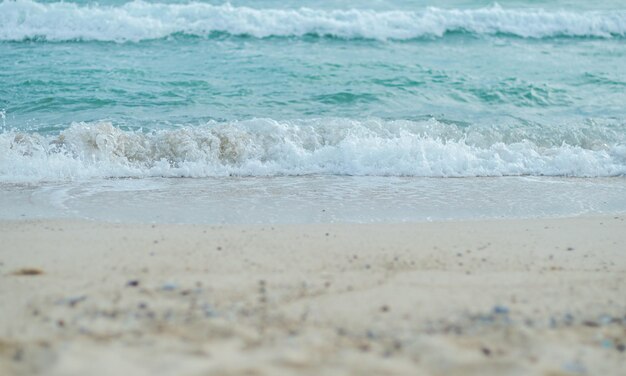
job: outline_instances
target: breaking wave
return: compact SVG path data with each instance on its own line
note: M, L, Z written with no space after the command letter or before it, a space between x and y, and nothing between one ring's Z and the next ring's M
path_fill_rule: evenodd
M212 122L200 127L190 126L147 132L121 130L108 122L76 123L56 136L8 131L0 134L0 182L32 181L56 181L119 177L197 177L302 175L313 174L446 177L538 175L588 177L626 175L626 124L612 125L591 124L550 129L538 127L469 127L445 123L434 119L419 121L385 121L378 119L359 121L348 119L322 119L295 121L277 121L269 119L255 119L246 121L223 123Z
M594 37L605 38L626 36L626 11L552 11L537 9L506 9L496 5L488 8L462 10L454 9L427 8L419 11L321 10L303 8L289 10L236 7L227 4L219 6L195 2L184 4L170 4L150 3L136 0L119 6L83 5L62 2L40 3L30 0L7 0L0 3L0 41L40 40L57 41L84 40L126 42L163 38L175 34L182 34L207 37L214 33L224 33L232 35L245 35L260 38L275 36L302 36L307 35L330 36L349 39L353 38L406 40L423 37L440 37L449 32L465 32L477 34L507 34L526 38L565 37Z

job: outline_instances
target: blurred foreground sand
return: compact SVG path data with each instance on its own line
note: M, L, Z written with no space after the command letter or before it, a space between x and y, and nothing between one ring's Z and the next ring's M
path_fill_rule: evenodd
M626 223L624 215L586 218L476 221L400 224L357 224L238 226L113 224L83 221L0 221L0 375L91 375L388 375L499 375L508 374L567 375L624 375L626 368Z

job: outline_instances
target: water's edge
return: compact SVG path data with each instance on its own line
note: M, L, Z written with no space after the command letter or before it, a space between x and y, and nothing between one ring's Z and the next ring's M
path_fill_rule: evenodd
M95 180L79 183L0 184L0 220L65 218L130 223L264 224L295 223L387 223L483 219L569 217L583 215L626 214L626 178L595 178L591 179L532 177L440 179L436 178L308 176L302 177L175 179L154 178L144 179L117 179Z

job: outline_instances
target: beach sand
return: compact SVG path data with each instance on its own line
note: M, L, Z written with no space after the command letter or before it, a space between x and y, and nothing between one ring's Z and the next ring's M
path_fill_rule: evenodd
M384 224L337 224L245 226L118 224L84 221L0 221L0 375L44 374L49 375L427 375L625 375L626 363L626 217L622 215L573 218Z

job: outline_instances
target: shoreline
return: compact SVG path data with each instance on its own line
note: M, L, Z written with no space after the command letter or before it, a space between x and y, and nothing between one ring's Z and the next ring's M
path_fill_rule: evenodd
M626 215L626 178L605 178L579 179L544 177L515 177L447 179L396 177L306 176L272 177L176 179L161 178L121 180L104 180L8 186L0 184L0 208L0 220L18 220L30 218L83 219L117 223L228 224L237 225L331 223L408 223L438 221L461 221L470 220L563 218L584 215Z
M0 307L0 373L8 375L35 374L57 375L160 374L192 375L201 374L481 374L617 374L626 367L626 255L626 215L595 216L589 217L448 221L392 224L188 225L111 223L82 220L34 220L0 221Z

